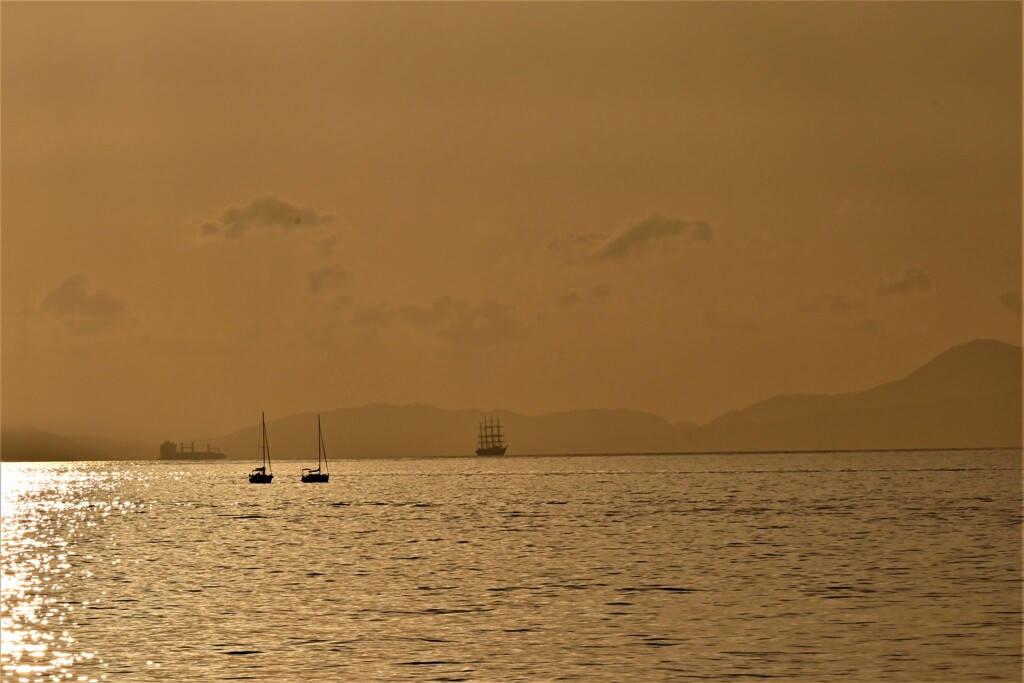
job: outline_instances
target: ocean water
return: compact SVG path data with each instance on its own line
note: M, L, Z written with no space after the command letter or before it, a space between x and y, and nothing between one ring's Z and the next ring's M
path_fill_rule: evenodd
M798 681L1020 681L1021 675L1021 455L1018 450L912 453L332 460L330 484L299 484L300 462L276 462L273 485L249 486L246 462L196 463L178 462L2 464L2 681L723 681L768 678Z

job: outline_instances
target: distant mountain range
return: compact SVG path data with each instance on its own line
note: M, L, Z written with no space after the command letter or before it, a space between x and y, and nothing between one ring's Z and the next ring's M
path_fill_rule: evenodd
M119 441L100 437L80 436L67 436L35 429L12 429L7 427L0 429L0 460L7 461L103 460L130 460L156 458L157 447L144 444Z
M976 340L944 352L905 377L862 392L833 395L782 395L721 416L690 433L681 445L684 449L747 450L754 444L758 450L777 450L996 447L1020 446L1022 442L1022 348L992 340Z
M486 413L471 410L455 411L417 404L401 406L375 404L320 413L328 456L333 458L366 457L471 455L476 447L478 424L486 415L499 417L510 445L508 454L591 453L670 449L694 424L672 425L662 418L643 412L623 410L578 410L533 417L502 410ZM316 414L306 414L270 421L267 426L272 456L283 458L316 457ZM232 458L254 458L258 427L249 427L221 439L211 440Z
M645 412L622 410L577 410L533 417L499 409L486 414L499 416L510 444L508 455L631 452L688 452L1020 447L1022 443L1022 350L1018 346L991 340L976 340L948 350L901 379L861 392L830 395L781 395L723 415L703 425L670 422ZM469 455L475 448L477 425L485 413L471 410L454 411L423 405L398 406L376 404L321 413L327 452L331 458ZM33 430L4 430L0 439L3 460L156 458L158 443L141 453L138 445L81 437L66 437ZM316 414L303 414L269 421L267 427L273 458L316 458ZM254 459L256 452L258 426L254 425L220 438L200 440L219 447L232 459Z

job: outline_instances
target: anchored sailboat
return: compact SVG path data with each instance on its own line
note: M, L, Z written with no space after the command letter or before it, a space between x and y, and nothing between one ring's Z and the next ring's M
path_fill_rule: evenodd
M325 483L329 481L329 472L327 466L326 452L322 435L320 420L320 416L318 414L318 461L316 469L306 468L302 468L301 481L305 483Z
M496 417L494 418L485 417L480 423L480 431L478 439L478 447L476 451L476 455L481 456L504 455L508 446L503 440L504 436L502 433L500 419Z
M269 448L265 423L265 415L261 412L261 420L262 426L259 443L259 448L261 456L261 466L254 468L249 476L249 483L254 484L268 484L272 482L273 476L271 465Z

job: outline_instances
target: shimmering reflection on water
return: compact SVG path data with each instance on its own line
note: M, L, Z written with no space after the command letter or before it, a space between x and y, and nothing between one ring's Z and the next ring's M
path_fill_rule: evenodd
M528 681L686 681L775 677L811 681L1017 681L1021 674L1020 452L962 452L921 454L599 457L342 461L333 464L330 485L300 485L297 463L278 463L273 486L250 487L245 463L160 463L3 464L2 517L2 680Z

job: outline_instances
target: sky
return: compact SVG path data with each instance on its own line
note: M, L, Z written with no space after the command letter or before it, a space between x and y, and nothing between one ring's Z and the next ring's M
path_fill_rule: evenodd
M985 337L1021 344L1021 3L2 3L2 226L0 232L2 424L76 434L155 440L221 436L258 420L379 402L540 413L587 408L626 408L697 423L777 394L856 392L900 377L953 345Z

